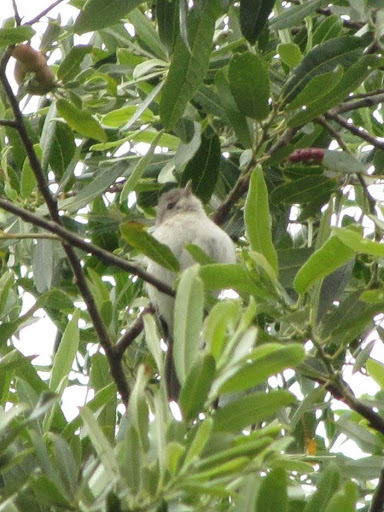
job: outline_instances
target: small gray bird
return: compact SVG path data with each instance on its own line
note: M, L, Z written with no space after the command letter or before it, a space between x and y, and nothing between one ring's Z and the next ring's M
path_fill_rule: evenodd
M213 260L218 263L236 263L235 247L229 236L206 215L201 202L192 192L192 183L190 180L184 188L175 188L161 195L157 209L156 226L153 236L162 243L167 245L172 251L179 262L181 271L195 263L191 255L185 248L185 244L193 244L199 247ZM165 373L169 398L177 401L180 388L174 368L172 354L172 342L174 318L174 299L162 293L152 286L148 284L148 292L151 302L156 307L166 324L168 333L168 349ZM174 283L176 275L153 261L150 261L147 268L149 272L170 286Z
M162 195L157 208L156 227L153 236L162 243L167 245L172 251L179 262L181 271L195 263L191 255L185 248L185 244L193 244L199 247L211 258L218 263L236 263L234 244L228 235L208 217L204 210L201 202L192 192L192 184L190 180L184 188L175 188ZM172 333L173 325L174 299L160 292L152 286L148 286L149 297L167 324L170 333ZM148 265L147 270L161 280L172 286L176 277L174 273L152 261Z

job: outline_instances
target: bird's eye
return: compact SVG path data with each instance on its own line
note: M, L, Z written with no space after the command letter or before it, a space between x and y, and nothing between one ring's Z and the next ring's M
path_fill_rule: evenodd
M169 210L173 209L176 204L176 202L172 202L167 205L167 210Z

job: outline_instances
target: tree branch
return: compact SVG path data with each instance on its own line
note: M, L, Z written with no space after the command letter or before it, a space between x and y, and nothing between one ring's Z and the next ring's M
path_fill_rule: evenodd
M143 321L143 315L150 313L154 313L154 308L151 306L144 309L137 318L130 328L125 331L125 332L117 342L115 345L115 351L118 355L122 356L125 351L133 342L142 331L144 326Z
M27 25L32 25L37 22L44 16L47 14L54 8L58 5L64 1L62 0L57 0L49 6L38 14L38 15L25 23Z
M336 122L351 133L360 138L364 140L375 147L384 150L384 142L378 140L372 136L365 130L356 126L353 122L348 122L345 118L338 114L333 111L328 111L325 115L325 119L330 119Z
M100 344L104 350L108 360L111 374L124 403L127 404L129 396L128 384L123 371L121 358L116 357L113 345L107 330L88 285L80 262L72 245L69 244L67 239L64 239L63 246L65 252L73 271L76 281L77 286L82 296L85 303ZM6 67L10 57L10 49L8 49L1 60L0 65L0 79L13 112L19 135L21 139L37 182L38 188L45 201L52 219L55 222L49 223L59 228L64 229L62 225L62 220L59 214L56 201L52 195L37 155L24 123L24 119L17 100L14 94L6 75Z
M7 200L0 198L0 207L9 212L36 226L40 227L56 235L73 246L81 250L94 255L100 259L103 263L120 268L125 271L141 278L153 286L160 291L170 296L175 297L175 291L167 285L139 266L131 263L126 260L95 245L90 242L86 242L83 238L68 230L64 227L34 214L23 208L17 206Z
M372 93L368 96L365 96L358 100L354 100L358 96L347 98L346 102L345 102L338 106L333 108L332 112L338 113L342 113L361 108L376 106L384 101L384 94L382 91L380 94L376 92L377 93Z
M383 512L384 508L384 467L383 467L380 472L379 481L375 491L369 512Z

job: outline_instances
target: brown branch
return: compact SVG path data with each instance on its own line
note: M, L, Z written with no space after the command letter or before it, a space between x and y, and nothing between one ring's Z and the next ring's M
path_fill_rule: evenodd
M38 15L27 22L24 24L28 25L32 25L37 22L44 16L47 14L54 8L58 5L64 1L62 0L57 0L49 6L38 14Z
M15 19L17 27L18 25L19 27L21 23L21 19L20 14L19 14L17 5L16 0L12 0L12 3L14 14Z
M340 135L340 132L339 132L332 127L326 120L324 116L320 116L315 119L315 121L328 131L337 142L340 148L342 148L344 152L349 152L349 150L347 146Z
M345 118L338 114L333 111L328 111L325 115L325 119L330 119L336 122L351 133L360 138L364 140L375 147L380 149L384 149L384 142L378 140L372 136L365 130L357 126L353 122L348 122Z
M383 467L380 472L379 481L375 491L369 512L383 512L384 508L384 467Z
M129 273L139 277L153 286L160 291L170 296L175 297L175 292L169 286L139 266L131 263L126 260L95 245L86 241L82 238L61 225L38 216L23 208L17 206L7 200L0 198L0 207L9 212L36 226L43 228L50 232L55 234L68 243L77 248L88 253L92 254L100 259L103 263L120 268Z
M6 126L11 127L17 129L18 129L18 124L13 120L7 120L1 119L0 122L0 126Z
M243 173L223 203L222 203L213 216L212 219L216 224L221 225L236 202L247 192L250 179L250 173L256 162L252 159ZM299 127L295 128L290 128L285 131L275 144L268 149L266 153L269 157L274 154L280 149L289 143L295 133L298 131Z
M128 328L115 345L115 352L121 357L125 351L133 342L138 336L142 332L144 324L143 321L143 315L150 313L154 313L154 308L151 306L144 309L129 329Z
M110 369L111 374L114 379L118 390L124 403L127 404L129 396L128 384L123 371L121 358L116 357L113 345L105 325L98 309L93 295L90 290L80 261L77 256L73 246L68 243L68 240L64 239L63 243L63 247L75 277L77 286L81 294L94 327L99 341L106 354ZM59 214L56 201L52 195L49 186L34 148L33 143L28 134L24 121L23 115L6 75L6 67L10 57L10 50L8 49L1 60L0 65L0 79L13 112L18 132L26 152L40 192L44 198L53 222L49 222L58 229L64 229L62 225L62 220Z
M348 98L345 102L334 108L333 108L332 112L337 113L342 113L361 108L365 108L375 106L383 102L384 102L384 94L382 93L373 96L371 95L366 97L362 97L362 98L358 100L354 100L354 97Z

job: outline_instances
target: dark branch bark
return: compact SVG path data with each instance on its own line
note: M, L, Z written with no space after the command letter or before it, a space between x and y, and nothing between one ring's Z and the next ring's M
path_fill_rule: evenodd
M148 307L143 310L135 321L132 325L121 337L118 341L115 346L115 350L116 354L122 356L125 351L133 342L138 336L142 332L144 324L143 321L143 315L150 313L154 313L154 309L152 307Z
M25 23L27 25L32 25L37 22L44 16L47 14L54 8L58 5L64 1L62 0L56 0L56 1L52 3L52 4L42 11L36 16L30 20Z
M357 126L351 122L348 122L345 118L338 114L332 111L328 111L325 115L325 119L330 119L334 121L354 135L364 140L373 146L383 150L384 148L384 142L380 141L374 137L370 135L367 131Z
M170 296L175 297L175 292L169 286L149 273L139 266L131 263L91 243L84 240L79 236L62 226L43 218L15 205L7 200L0 198L0 207L9 212L36 226L43 228L50 232L55 234L68 243L77 248L88 253L92 254L100 259L104 264L115 266L131 274L138 276L153 286L160 291Z
M373 498L369 512L383 512L384 510L384 467L383 467L380 473L379 480L376 490L374 494Z

